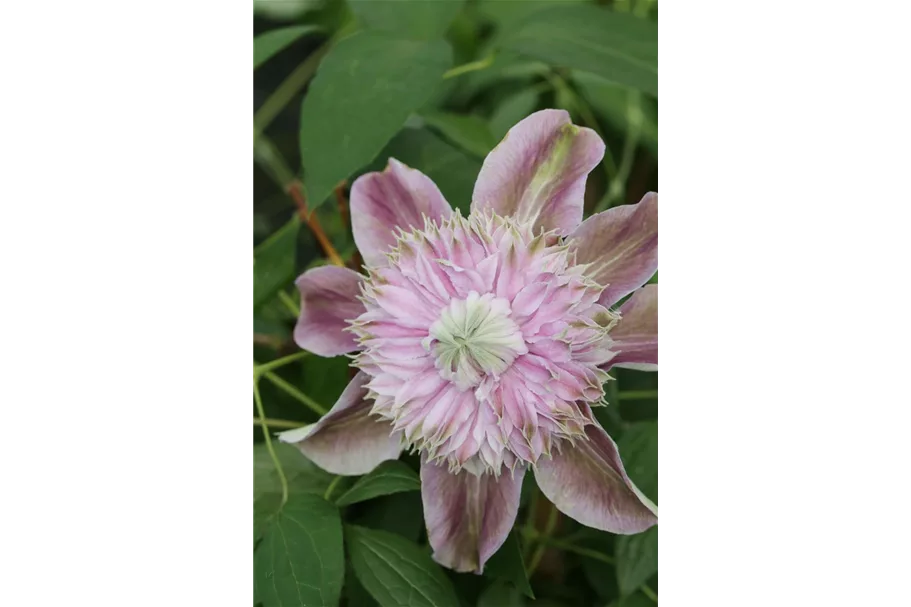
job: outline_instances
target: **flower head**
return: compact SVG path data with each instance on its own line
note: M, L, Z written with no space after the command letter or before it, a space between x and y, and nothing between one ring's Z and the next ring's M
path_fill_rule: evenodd
M469 216L454 212L428 177L391 159L385 172L362 175L351 188L353 234L366 263L366 277L336 266L311 269L298 280L303 308L294 336L301 347L328 357L352 351L359 373L331 411L316 424L280 435L326 469L337 474L362 474L408 447L422 454L422 491L428 534L437 561L458 570L478 571L504 541L515 519L524 471L531 468L542 491L564 513L589 526L618 533L638 533L657 522L657 508L628 480L615 445L593 417L591 407L602 404L608 368L619 365L648 370L657 369L657 286L641 287L657 270L657 195L647 195L639 204L615 208L581 222L585 177L603 156L604 145L593 131L573 126L565 112L546 109L518 123L486 160L476 184ZM610 308L631 292L633 296L617 310Z

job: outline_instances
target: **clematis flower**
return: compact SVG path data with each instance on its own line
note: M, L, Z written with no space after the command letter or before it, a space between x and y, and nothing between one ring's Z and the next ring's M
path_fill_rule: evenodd
M604 387L611 366L657 371L657 285L644 285L657 269L657 194L647 194L638 204L613 208L582 221L586 176L603 158L604 144L594 131L573 125L565 111L544 110L519 122L487 157L476 182L468 217L452 209L429 177L391 158L385 171L363 175L353 185L350 198L354 239L366 263L366 275L331 265L310 270L298 278L302 311L293 336L300 347L325 357L351 353L358 372L330 412L313 425L279 434L322 468L339 475L363 475L408 447L421 455L422 498L429 540L437 562L456 570L478 572L504 542L516 518L525 471L531 469L542 492L561 512L585 525L618 534L638 533L657 523L657 507L634 486L624 469L615 443L595 420L591 407L604 404Z

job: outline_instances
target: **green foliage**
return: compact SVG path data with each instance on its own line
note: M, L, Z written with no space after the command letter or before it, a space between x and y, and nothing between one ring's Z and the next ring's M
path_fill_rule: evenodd
M359 269L350 227L350 208L332 192L345 181L344 196L357 176L384 168L391 156L431 177L451 205L468 214L475 182L485 156L519 120L542 108L569 110L575 123L596 129L608 145L606 160L591 174L586 189L586 216L603 200L616 204L634 202L657 185L657 26L649 0L606 3L594 0L449 0L413 2L394 0L256 0L254 35L255 95L258 118L254 139L254 358L262 364L298 353L292 336L300 304L293 280L307 269L330 263L312 222L301 222L288 185L300 181L324 237L351 268ZM284 506L282 481L256 424L254 428L254 605L307 605L356 607L437 605L447 607L569 607L575 605L638 607L655 605L657 570L657 527L635 536L616 536L584 527L561 514L550 537L544 537L540 495L531 472L525 476L516 527L479 576L445 570L432 560L427 542L416 455L406 455L361 477L337 477L318 468L293 446L272 441L290 495ZM615 369L607 386L609 406L594 409L597 418L617 442L628 473L643 493L657 503L657 374ZM307 356L279 366L258 382L266 416L276 422L270 433L315 421L319 410L331 408L353 375L350 358ZM525 565L542 544L547 551L531 574ZM609 187L621 195L609 198Z

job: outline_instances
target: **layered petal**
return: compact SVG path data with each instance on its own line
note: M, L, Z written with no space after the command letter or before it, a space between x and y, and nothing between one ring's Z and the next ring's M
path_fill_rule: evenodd
M647 285L637 291L620 308L621 320L611 333L611 337L615 342L610 348L619 354L607 364L613 366L648 371L658 371L658 285Z
M433 181L418 170L413 169L390 157L385 171L368 173L358 178L352 186L350 197L353 237L367 265L371 267L385 266L387 262L386 254L396 242L396 227L406 231L424 226L424 216L437 221L450 217L451 208Z
M506 470L498 477L491 474L476 475L465 470L453 475L446 467L426 462L421 466L422 500L429 541L433 549L433 558L439 563L456 571L482 573L484 565L505 541L514 523L519 507L521 487L525 469L521 466L512 474Z
M347 321L355 318L364 313L365 307L357 298L362 277L352 270L336 266L322 266L310 270L301 275L296 282L301 297L301 313L294 330L294 340L301 348L322 356L330 357L358 350L359 346L351 333L343 330L348 326Z
M368 473L383 461L397 459L402 448L400 432L393 433L391 424L369 414L372 404L366 397L368 391L365 385L371 378L360 371L346 388L331 410L317 422L305 427L278 434L280 441L296 444L304 455L326 471L340 475L359 475Z
M641 532L657 523L657 507L637 489L625 472L615 443L600 426L593 424L586 427L585 432L588 440L576 440L575 445L563 444L560 453L549 460L543 459L538 462L535 471L536 480L542 492L560 511L586 526L618 534L633 534Z
M608 307L647 282L658 269L658 198L656 193L648 193L637 204L620 206L589 217L570 236L570 248L576 252L576 261L580 264L591 264L585 273L599 284L607 286L600 298L600 303Z
M573 125L568 113L563 110L543 110L533 114L516 124L497 147L486 158L478 177L472 199L472 211L492 210L502 216L514 216L521 222L533 223L535 232L540 228L568 233L578 226L582 219L586 176L602 159L605 147L603 142L593 130Z

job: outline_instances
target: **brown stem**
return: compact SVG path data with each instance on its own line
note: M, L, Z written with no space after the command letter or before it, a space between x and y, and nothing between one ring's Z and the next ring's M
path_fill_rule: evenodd
M307 204L302 189L301 184L298 180L294 180L286 187L286 191L292 198L297 206L299 214L301 220L309 226L324 252L332 264L343 267L345 266L343 261L325 234L315 213L308 210Z
M349 222L348 211L348 202L345 195L346 182L342 181L334 190L339 210L343 225L347 227Z

